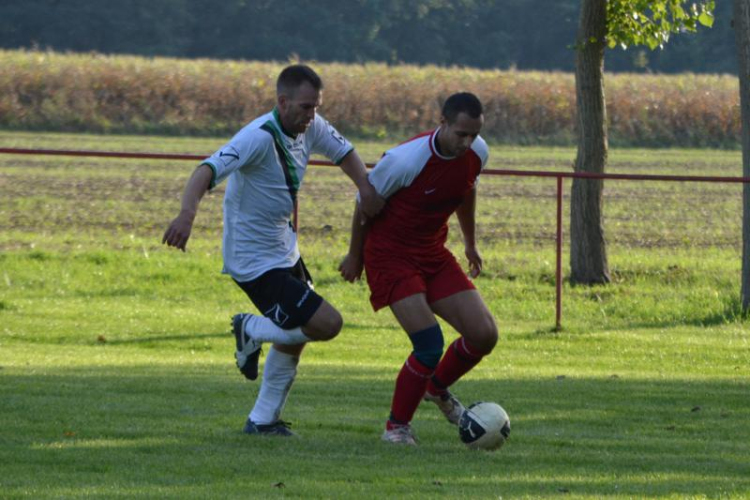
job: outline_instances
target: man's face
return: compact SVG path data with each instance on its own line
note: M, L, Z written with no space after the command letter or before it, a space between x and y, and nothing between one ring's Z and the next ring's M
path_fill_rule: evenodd
M477 118L471 118L467 113L460 112L453 123L449 123L445 117L441 117L441 128L438 137L439 145L442 153L447 156L454 157L461 156L468 151L471 145L478 135L482 127L484 119L482 114Z
M310 125L314 119L317 108L322 104L322 92L317 90L309 82L303 82L300 86L286 93L278 95L277 106L282 124L287 132L291 134L297 134L304 133Z

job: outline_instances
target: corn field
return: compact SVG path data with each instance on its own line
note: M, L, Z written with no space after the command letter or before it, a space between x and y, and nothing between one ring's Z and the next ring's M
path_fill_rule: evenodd
M208 60L189 60L27 51L0 51L0 129L24 130L215 136L229 135L254 117L273 108L276 76L285 63ZM455 91L472 91L484 102L486 123L482 135L496 143L569 145L575 142L575 89L573 73L484 70L451 67L368 64L326 64L311 62L325 82L324 102L319 112L345 133L364 138L400 137L431 127L439 118L441 102ZM618 145L656 147L738 147L740 143L739 95L737 78L729 75L694 75L605 74L610 143Z

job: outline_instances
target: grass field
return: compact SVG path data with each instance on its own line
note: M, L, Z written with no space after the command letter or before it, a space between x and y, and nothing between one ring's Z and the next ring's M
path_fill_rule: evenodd
M0 168L0 498L282 498L643 498L750 498L750 333L739 313L741 225L740 187L717 184L606 182L605 216L613 283L605 287L564 287L563 332L554 333L554 180L484 177L480 185L479 233L487 270L476 283L497 319L502 337L495 352L454 388L463 401L489 400L501 403L512 417L512 438L498 453L469 452L434 408L422 405L413 424L422 445L416 449L393 448L379 441L396 373L409 350L407 339L387 311L374 314L369 307L365 284L345 285L334 271L346 247L353 190L337 169L312 166L301 193L300 244L322 295L341 309L346 325L336 341L308 346L285 415L301 438L292 440L254 439L240 432L259 385L244 380L234 367L228 317L250 306L241 291L220 273L221 187L203 201L187 254L161 247L161 233L177 211L183 184L195 165L191 162L1 155ZM740 152L688 150L612 150L609 172L740 176ZM222 139L162 138L0 132L1 146L194 153L211 153ZM567 170L576 155L573 149L492 147L491 168ZM365 160L374 161L389 144L362 143L357 146ZM450 246L460 255L455 226ZM456 334L444 324L448 341Z

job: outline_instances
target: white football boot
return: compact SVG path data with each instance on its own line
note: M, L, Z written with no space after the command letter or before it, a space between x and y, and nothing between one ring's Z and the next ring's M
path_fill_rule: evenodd
M447 391L442 395L433 395L427 392L424 397L425 400L435 403L450 423L454 425L458 425L461 416L465 410L464 406L453 394Z
M386 442L395 444L399 444L413 446L417 446L417 441L411 426L407 424L408 425L398 425L390 429L386 429L383 434L381 439Z

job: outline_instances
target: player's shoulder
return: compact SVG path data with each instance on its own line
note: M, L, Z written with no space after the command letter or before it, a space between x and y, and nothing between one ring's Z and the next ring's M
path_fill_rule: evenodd
M278 128L281 124L278 124L273 112L269 112L256 118L246 125L242 130L251 133L263 132L265 127L269 126L273 126Z
M316 113L308 129L305 133L306 137L313 137L319 134L326 132L330 132L331 130L335 130L331 124L323 116L318 113Z
M316 112L313 121L311 125L313 127L319 127L323 126L324 127L329 125L329 123L321 114L317 113Z
M420 157L425 155L429 156L431 152L430 142L433 131L427 131L410 138L386 152L386 155L390 155L394 158L408 158L412 159L416 157Z
M471 150L478 156L481 161L482 166L486 164L489 157L489 148L485 140L481 136L477 136L473 142L471 146Z
M247 124L235 134L233 140L239 140L244 142L257 143L261 143L269 141L273 141L272 135L268 131L268 126L274 123L273 113L269 112L256 118Z
M410 185L423 169L428 162L432 155L430 144L430 133L418 135L387 151L369 174L370 181L381 196L388 198L401 189Z

